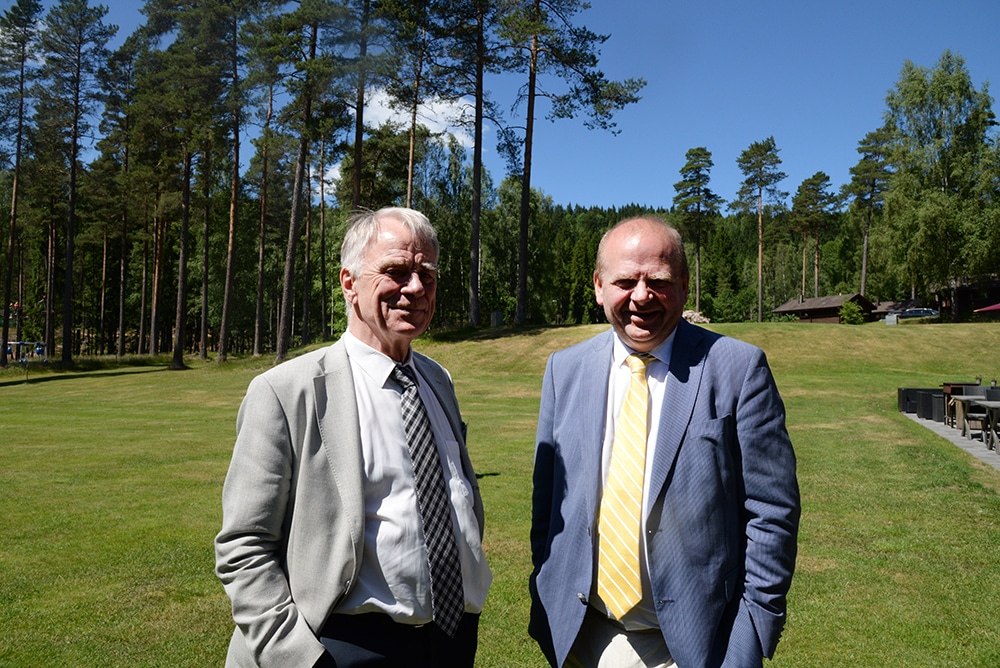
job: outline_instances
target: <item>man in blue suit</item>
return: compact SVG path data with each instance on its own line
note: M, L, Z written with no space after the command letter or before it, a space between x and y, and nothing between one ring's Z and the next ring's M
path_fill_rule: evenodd
M660 666L749 668L772 656L786 617L786 597L794 568L800 505L793 450L785 426L783 404L761 349L711 332L681 319L688 292L689 275L680 234L662 220L644 217L621 221L600 241L594 278L595 294L613 329L551 356L544 375L536 447L531 538L533 569L530 579L532 603L529 631L553 666L626 668ZM618 485L635 498L637 526L633 532L606 526L622 511L609 509L614 450L619 448L615 430L627 395L642 397L643 428L646 436L633 484ZM644 389L633 395L627 357L646 353ZM620 600L623 582L635 580L634 595ZM632 578L616 575L628 571L626 554L631 551L636 564ZM634 550L620 548L621 533Z

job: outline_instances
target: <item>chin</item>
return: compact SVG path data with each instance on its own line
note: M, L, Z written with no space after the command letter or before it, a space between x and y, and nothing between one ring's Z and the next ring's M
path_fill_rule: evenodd
M424 333L428 328L430 322L424 321L407 321L399 321L393 329L398 332L415 338L416 337Z

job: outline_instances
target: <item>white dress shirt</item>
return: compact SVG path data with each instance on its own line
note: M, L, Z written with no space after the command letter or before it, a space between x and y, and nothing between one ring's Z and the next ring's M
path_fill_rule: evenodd
M647 364L647 381L649 392L649 407L642 521L640 536L640 569L643 587L643 596L639 603L620 620L628 630L650 629L659 627L652 599L649 577L646 531L646 518L648 512L650 480L669 364L676 327L674 332L662 343L650 352L655 357ZM602 495L611 461L611 453L615 432L616 420L631 380L631 372L626 359L632 352L615 333L613 340L613 356L609 377L606 425L602 449L601 489ZM596 575L591 596L598 608L607 614L607 608L596 594ZM595 574L598 549L595 530L594 552Z
M364 474L365 533L362 563L357 583L337 608L337 612L346 614L381 612L402 623L421 624L432 622L430 578L416 497L412 467L401 417L400 389L390 376L396 362L365 344L348 332L343 337L351 364L360 421ZM473 508L472 488L462 468L459 447L446 416L434 393L413 366L411 358L406 362L416 373L419 394L428 414L449 492L462 570L466 612L481 613L492 578L491 572L482 549L479 527Z

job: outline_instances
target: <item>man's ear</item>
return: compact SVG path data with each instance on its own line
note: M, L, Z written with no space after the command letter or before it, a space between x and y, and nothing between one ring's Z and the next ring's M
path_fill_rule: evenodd
M602 282L600 276L596 270L593 277L595 297L596 301L598 305L603 306L604 304L603 296L602 291Z
M357 299L356 292L354 285L354 278L347 268L341 268L340 275L340 282L343 293L347 302L351 304L355 304Z

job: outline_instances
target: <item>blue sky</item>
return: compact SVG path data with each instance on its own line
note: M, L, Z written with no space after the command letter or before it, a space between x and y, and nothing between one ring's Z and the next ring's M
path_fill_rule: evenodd
M687 149L702 145L713 153L712 189L727 201L733 199L743 177L736 165L738 155L753 142L774 136L787 178L779 186L793 195L801 182L818 171L826 172L836 188L849 179L849 168L858 161L857 141L882 123L886 93L894 87L905 59L931 69L947 48L961 55L977 87L1000 80L1000 3L996 0L849 0L818 2L814 0L645 0L594 0L576 19L595 32L612 35L601 49L601 68L610 79L646 78L641 101L616 115L620 134L586 130L581 119L545 121L543 104L536 123L532 184L559 204L609 207L630 204L670 207ZM119 40L131 32L141 19L139 2L114 0L106 22L120 24ZM498 182L505 170L490 139L486 164ZM511 100L507 79L488 83L499 100Z

